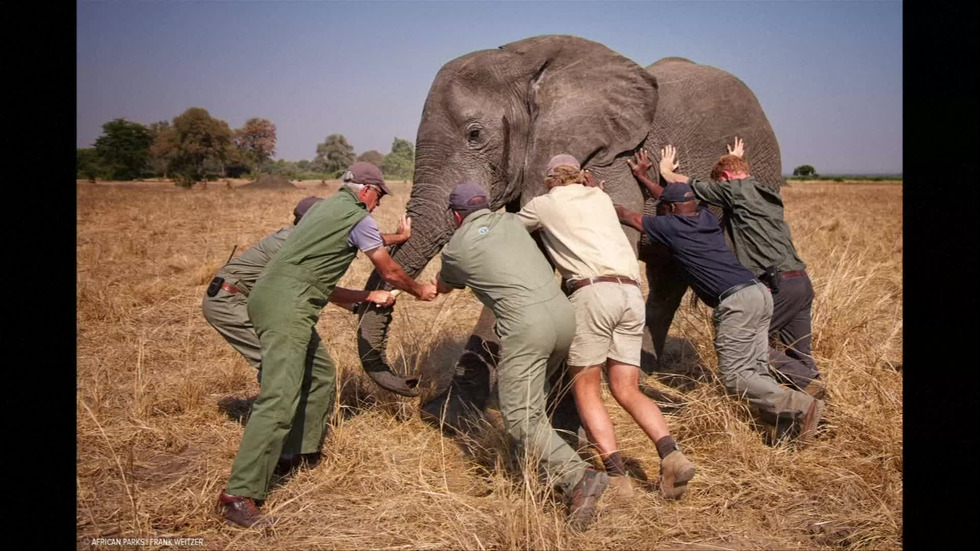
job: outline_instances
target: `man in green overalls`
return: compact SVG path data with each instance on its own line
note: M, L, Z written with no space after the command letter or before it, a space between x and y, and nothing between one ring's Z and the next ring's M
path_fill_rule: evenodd
M293 211L294 216L293 225L284 227L266 237L240 255L230 260L220 269L212 280L202 301L202 312L208 323L258 371L258 378L261 383L261 350L259 340L247 311L248 297L261 272L269 261L276 255L307 211L323 198L311 196L299 201ZM300 460L312 460L318 453L321 436L311 426L303 427L296 425L287 440L282 452L280 466L288 469ZM353 310L356 303L369 301L381 306L391 306L395 300L391 293L382 290L368 291L336 287L329 298L330 302ZM402 217L397 234L381 234L385 245L403 242L410 237L411 229L410 219ZM329 359L322 345L316 348L313 359L314 371L328 369ZM295 429L305 429L305 438L300 442L299 437L304 435ZM326 405L326 411L332 410L332 402Z
M450 204L458 228L442 252L442 267L435 283L440 294L469 286L477 297L496 317L495 331L500 338L501 358L497 370L499 405L507 432L525 450L539 459L546 474L561 489L569 505L569 524L575 530L585 529L594 517L596 502L609 484L608 476L589 467L550 425L546 410L547 379L565 360L575 332L575 313L556 280L554 271L514 213L492 213L485 191L476 184L462 183L450 194Z
M370 163L356 163L343 175L344 185L335 195L312 206L276 255L267 264L249 295L248 314L259 337L263 371L259 395L254 404L227 486L219 495L217 511L230 523L246 527L267 527L277 520L259 511L254 501L264 499L285 441L293 426L300 425L295 434L314 430L319 438L335 392L335 366L327 354L328 364L322 367L312 361L317 348L323 346L314 328L319 314L359 250L365 253L388 283L423 300L431 300L437 295L434 284L420 285L410 278L388 254L376 224L369 214L389 192L380 170Z

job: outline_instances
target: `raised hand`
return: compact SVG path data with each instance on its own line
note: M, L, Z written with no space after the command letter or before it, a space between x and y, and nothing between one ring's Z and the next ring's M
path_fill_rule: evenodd
M680 166L676 159L676 147L668 144L661 151L661 158L659 166L662 174L675 172L674 171Z
M640 178L646 178L649 170L653 165L649 159L647 151L645 149L641 149L636 155L635 162L627 158L627 163L635 177Z
M734 147L726 145L727 150L729 155L735 155L739 157L744 157L744 141L740 139L736 136L735 138Z

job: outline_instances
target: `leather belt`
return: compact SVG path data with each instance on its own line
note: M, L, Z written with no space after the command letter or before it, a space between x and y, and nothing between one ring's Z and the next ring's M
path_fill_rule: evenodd
M806 270L796 270L794 271L788 271L780 272L782 278L789 278L798 277L802 276L806 274Z
M238 293L242 293L242 291L230 283L226 281L224 281L221 286L221 290L222 289L229 293L233 294Z
M719 303L723 301L730 296L739 291L745 288L756 284L760 282L755 279L750 280L750 281L738 284L731 287L719 295Z
M604 282L613 282L623 284L631 284L640 287L640 283L628 277L618 276L600 276L586 279L574 280L570 280L565 284L570 293L578 289L595 283Z

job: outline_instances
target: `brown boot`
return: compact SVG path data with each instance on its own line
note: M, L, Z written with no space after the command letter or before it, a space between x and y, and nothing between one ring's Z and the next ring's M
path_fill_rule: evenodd
M688 481L692 479L696 471L695 465L691 462L678 449L668 454L661 462L661 478L660 489L665 498L670 499L679 499L686 491Z
M818 424L823 415L825 404L822 400L814 399L806 415L802 421L802 426L796 440L804 445L810 443L814 438Z
M609 493L618 497L629 498L634 495L634 486L629 476L609 476Z
M802 391L816 399L821 400L826 396L826 385L823 381L816 379L812 379Z
M573 489L568 500L569 514L568 519L569 525L573 530L580 531L585 530L593 520L596 510L596 503L609 485L609 476L605 473L588 467L580 480Z
M216 513L220 515L230 524L248 528L265 528L273 525L278 519L272 516L261 513L252 498L227 494L223 489L219 496L216 507Z

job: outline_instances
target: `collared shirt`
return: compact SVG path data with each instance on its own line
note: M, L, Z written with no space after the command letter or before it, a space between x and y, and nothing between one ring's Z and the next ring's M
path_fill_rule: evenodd
M527 203L517 215L530 233L541 228L543 235L543 243L561 275L566 279L586 279L592 277L618 275L640 280L639 267L635 253L619 222L612 200L602 189L577 184L553 187L546 195L536 197Z
M499 318L519 318L524 306L549 300L561 292L552 268L524 227L512 213L493 213L488 208L469 215L444 248L441 255L442 265L439 277L446 285L456 288L470 287L477 298Z
M669 247L675 260L680 264L689 283L699 298L712 307L716 307L723 292L734 286L754 279L753 274L739 263L727 245L717 219L707 208L699 208L696 216L670 214L642 217L642 226L651 239Z
M698 199L723 208L729 221L735 255L742 264L756 275L762 275L769 266L776 266L779 271L805 270L805 265L799 257L791 239L790 230L783 217L783 202L778 192L762 185L752 177L742 180L732 180L723 182L705 181L690 177L688 182Z

